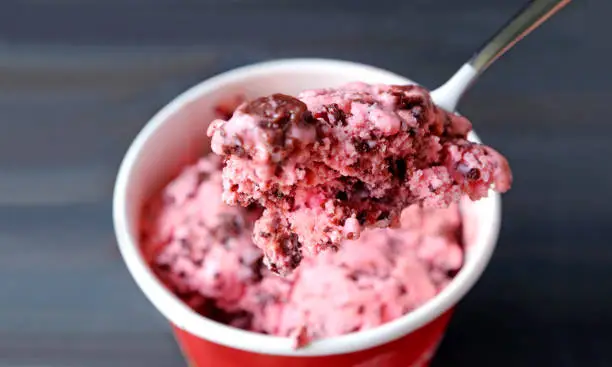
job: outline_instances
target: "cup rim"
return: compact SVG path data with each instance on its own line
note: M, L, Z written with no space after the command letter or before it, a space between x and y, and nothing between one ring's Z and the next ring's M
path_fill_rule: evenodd
M154 132L182 108L206 93L243 78L274 73L303 70L314 71L353 70L355 74L370 73L397 80L397 84L414 82L400 75L372 66L349 61L314 58L298 58L267 61L245 66L230 70L203 81L190 88L172 100L151 118L134 139L122 161L116 179L113 196L113 223L120 251L129 271L137 284L149 300L172 324L200 338L235 349L265 354L289 356L317 356L348 353L371 348L397 339L427 324L454 306L473 286L479 278L490 260L498 238L501 219L501 199L498 193L490 192L487 199L493 215L488 226L470 252L471 261L466 264L449 284L439 294L416 309L397 319L372 329L344 335L316 340L304 348L294 349L291 338L266 335L234 328L203 317L187 306L158 280L142 256L138 239L129 227L127 192L134 167L145 144ZM470 140L480 141L473 132Z

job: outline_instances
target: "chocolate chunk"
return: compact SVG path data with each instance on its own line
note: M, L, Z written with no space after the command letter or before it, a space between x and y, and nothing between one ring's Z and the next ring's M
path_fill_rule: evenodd
M314 118L321 119L328 123L332 125L337 125L346 126L346 118L347 118L346 114L343 110L339 108L338 104L332 103L334 104L325 105L323 110L318 112L314 114Z
M371 148L370 147L367 141L360 140L356 139L353 139L352 143L358 153L365 153L369 152Z
M396 176L401 180L399 181L404 181L406 177L406 169L407 171L406 161L402 159L399 159L395 161L396 171Z
M290 261L289 265L291 269L295 269L300 263L302 259L301 247L298 242L298 237L296 234L292 233L289 238L282 242L282 249L284 253L290 256Z
M473 181L478 180L481 176L480 170L479 170L475 168L471 168L466 175L467 179Z
M360 224L360 225L364 225L366 223L367 217L368 216L366 211L361 211L361 212L357 214L356 218Z
M403 86L395 85L391 87L391 93L396 99L396 103L399 109L407 110L411 110L415 107L419 107L423 105L424 101L423 96L419 94L411 94L412 90L419 87L413 85Z
M232 155L237 157L241 157L245 156L245 152L242 146L238 145L225 145L221 148L223 149L223 154L227 156Z
M299 100L290 96L282 94L275 94L265 97L261 97L250 102L242 107L243 112L253 115L261 117L262 121L260 127L267 129L278 130L283 130L287 128L290 122L296 124L306 119L303 118L307 117L307 106Z
M397 178L401 181L404 181L406 177L406 173L407 169L406 161L402 159L397 159L387 158L388 169L392 176Z
M263 272L264 268L263 257L261 257L255 261L251 266L251 270L253 273L253 281L258 282L260 282L263 278Z
M287 133L291 125L298 125L306 123L310 123L312 119L304 103L293 97L282 94L275 94L271 96L259 98L241 107L243 112L259 117L258 126L264 130L265 141L272 147L283 147L278 151L283 154L274 156L276 161L282 161L286 155L298 147L298 142L287 139Z
M282 165L279 164L275 167L274 174L277 178L279 178L281 177L283 172L283 168Z
M364 182L360 180L359 180L355 182L353 186L353 190L358 193L363 192L367 192L367 190L366 186Z
M341 201L346 201L348 200L348 196L346 192L342 191L339 191L336 195L336 199L337 199Z

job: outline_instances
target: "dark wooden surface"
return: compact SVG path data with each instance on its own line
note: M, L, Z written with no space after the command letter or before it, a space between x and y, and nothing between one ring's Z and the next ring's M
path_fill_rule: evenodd
M118 163L131 140L151 114L182 90L204 78L239 65L272 58L304 56L333 57L370 63L402 73L432 88L444 80L521 4L521 0L387 0L367 1L213 0L201 1L3 0L0 4L0 366L163 366L184 365L164 320L140 294L118 255L111 225L111 190ZM504 222L499 247L482 280L460 305L434 366L612 366L612 246L608 228L611 216L612 109L610 19L612 1L576 1L550 22L527 38L488 71L462 102L461 111L472 119L482 138L509 156L516 176L515 188L504 198Z

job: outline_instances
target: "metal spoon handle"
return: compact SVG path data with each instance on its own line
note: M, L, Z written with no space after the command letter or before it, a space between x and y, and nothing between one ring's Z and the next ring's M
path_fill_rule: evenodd
M448 110L454 110L459 100L463 94L481 73L485 70L498 58L524 37L569 3L572 0L531 0L476 52L470 60L466 63L442 86L432 92L432 96L437 105Z
M571 1L569 0L533 0L528 3L512 18L492 37L474 55L468 62L478 73L482 73L487 67L519 41Z

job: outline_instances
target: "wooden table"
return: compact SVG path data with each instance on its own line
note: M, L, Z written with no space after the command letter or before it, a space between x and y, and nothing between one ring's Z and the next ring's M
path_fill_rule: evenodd
M111 191L118 164L132 138L155 111L187 87L214 74L246 63L282 57L335 57L369 63L399 72L433 88L445 79L521 4L521 0L394 0L360 1L218 0L196 1L156 0L145 1L3 0L0 6L0 366L88 367L93 366L183 366L182 359L164 320L137 289L117 253L111 222ZM512 192L504 200L504 223L498 250L482 280L459 307L434 366L612 366L612 241L606 226L610 225L612 194L612 114L610 18L612 1L576 1L491 68L461 103L461 111L472 119L481 137L510 157L516 179Z

